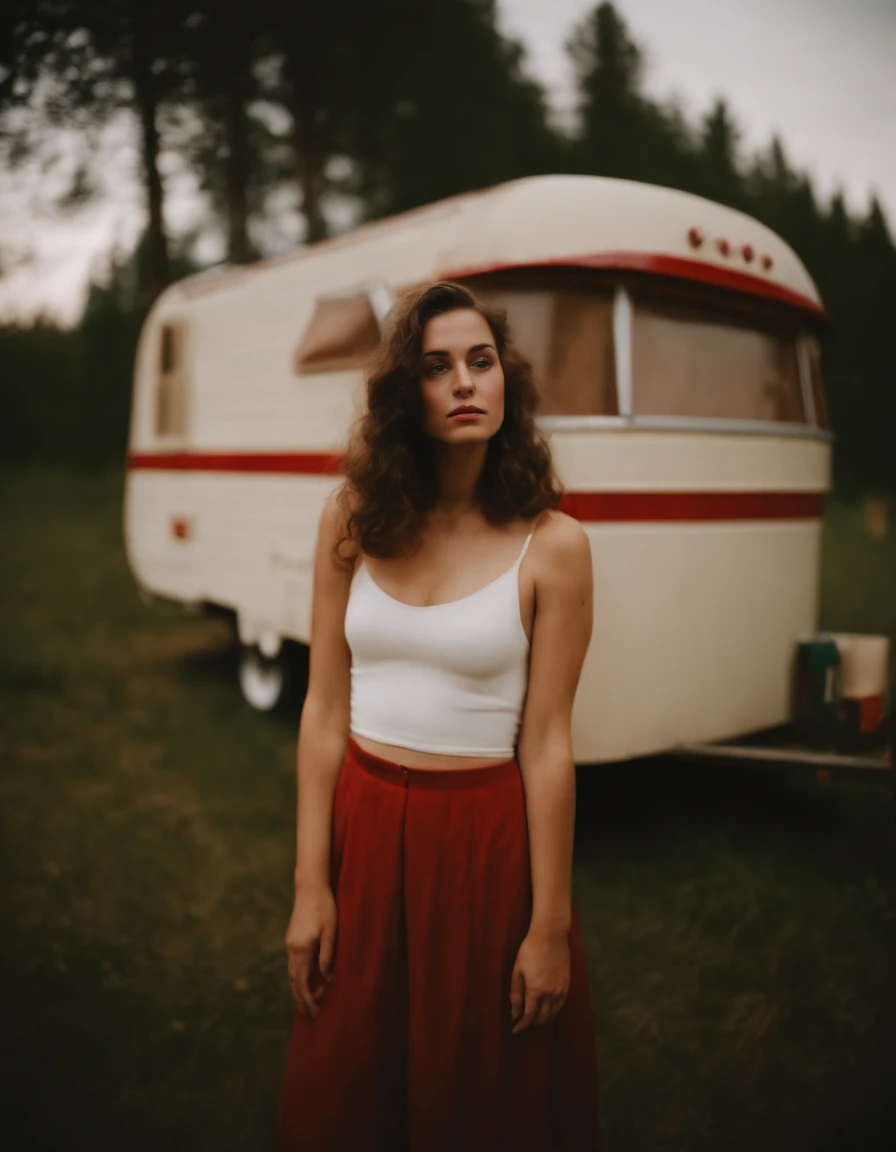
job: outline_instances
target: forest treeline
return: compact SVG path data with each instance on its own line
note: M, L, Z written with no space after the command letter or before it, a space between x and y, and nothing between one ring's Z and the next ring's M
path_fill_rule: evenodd
M744 156L734 113L722 99L691 124L676 105L653 100L645 93L643 51L611 3L600 3L569 33L568 50L579 98L575 123L560 129L552 121L543 89L527 74L522 46L499 31L495 0L325 0L153 0L7 0L0 14L0 157L15 164L60 126L81 128L85 148L68 199L90 198L92 134L125 110L136 125L146 206L143 240L105 283L92 286L80 325L70 332L45 321L0 328L0 372L4 391L0 451L6 461L44 460L88 467L123 459L134 349L143 315L158 290L197 265L165 230L163 156L174 151L197 173L234 263L265 255L265 230L292 190L308 242L328 234L328 205L347 198L366 220L520 176L554 171L623 177L691 191L756 216L793 245L817 283L836 330L823 355L825 385L836 435L835 478L841 493L896 488L896 382L891 364L889 319L896 311L896 252L881 205L872 197L865 212L853 217L840 194L821 204L808 175L794 169L777 137L759 154ZM40 98L40 124L25 114Z

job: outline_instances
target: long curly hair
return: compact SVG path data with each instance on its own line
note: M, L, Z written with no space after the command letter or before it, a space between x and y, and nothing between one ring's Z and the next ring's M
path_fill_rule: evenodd
M482 315L490 327L504 375L504 418L500 429L490 438L475 494L486 520L498 525L519 517L529 518L546 508L557 508L563 490L555 471L548 442L534 423L540 397L527 359L515 348L510 337L505 311L481 300L460 283L434 282L409 294L397 308L367 376L367 410L353 423L342 468L345 478L336 497L347 514L345 535L336 542L336 552L346 539L357 539L363 552L380 559L404 555L418 548L426 515L436 504L438 493L432 441L422 430L424 411L420 381L423 370L422 345L424 327L431 318L459 309L474 309Z

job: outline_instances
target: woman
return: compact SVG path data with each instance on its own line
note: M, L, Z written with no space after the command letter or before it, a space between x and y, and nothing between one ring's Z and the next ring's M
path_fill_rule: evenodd
M279 1148L328 1152L504 1152L591 1152L598 1147L596 1055L582 936L570 896L576 780L571 749L571 709L592 629L592 574L589 542L577 521L556 510L560 495L547 444L534 425L537 395L528 364L512 349L504 316L455 283L436 283L412 295L399 310L368 381L368 407L351 435L342 488L328 500L321 516L315 565L310 673L298 744L298 807L295 903L285 939L296 1013L280 1104Z

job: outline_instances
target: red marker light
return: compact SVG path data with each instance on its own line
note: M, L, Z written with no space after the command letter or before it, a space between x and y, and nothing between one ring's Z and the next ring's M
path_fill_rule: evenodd
M747 243L743 245L741 250L744 260L749 263L753 261L755 254L753 247Z
M773 266L773 258L767 254L763 254L761 258L761 263L762 267L766 270L770 270Z
M698 248L703 244L704 238L703 232L696 226L689 229L688 234L688 238L690 245L694 248Z
M170 525L172 536L177 539L185 540L190 538L191 533L191 528L190 523L187 519L181 518L173 518Z
M719 238L716 243L719 252L724 256L728 256L731 250L731 246L727 239Z

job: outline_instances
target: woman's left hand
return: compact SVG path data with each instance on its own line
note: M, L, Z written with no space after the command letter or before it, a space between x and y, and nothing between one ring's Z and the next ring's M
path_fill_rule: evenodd
M517 1022L511 1033L517 1035L533 1024L542 1025L551 1021L562 1008L569 990L570 966L568 931L550 931L531 928L520 946L512 974L510 994L513 1020Z

